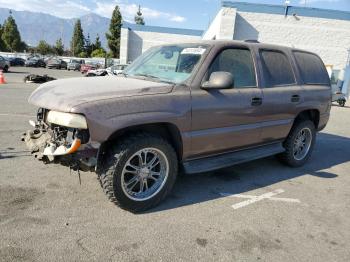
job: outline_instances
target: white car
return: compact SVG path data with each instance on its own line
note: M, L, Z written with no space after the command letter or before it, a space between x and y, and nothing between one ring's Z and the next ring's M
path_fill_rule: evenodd
M124 64L117 64L119 65L114 65L106 69L106 70L108 73L108 75L117 75L125 70L128 65Z
M123 72L127 65L121 64L117 64L119 65L114 65L105 69L98 69L90 70L86 73L86 77L99 76L107 76L105 75L113 76L117 75L122 72Z
M85 75L87 77L101 76L105 76L109 74L108 73L106 69L93 69L88 71L87 71Z

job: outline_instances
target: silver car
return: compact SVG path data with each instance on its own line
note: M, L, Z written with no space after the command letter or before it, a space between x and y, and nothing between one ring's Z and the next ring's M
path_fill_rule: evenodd
M72 70L77 71L75 70L79 71L82 63L83 65L85 62L84 60L80 60L72 59L68 62L67 67L67 69L68 71Z
M10 67L10 62L4 58L5 57L0 56L0 70L3 70L3 72L8 72L8 71Z

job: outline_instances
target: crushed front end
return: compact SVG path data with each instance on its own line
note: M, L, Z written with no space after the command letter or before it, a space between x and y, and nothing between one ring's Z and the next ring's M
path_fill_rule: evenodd
M29 130L23 135L22 139L25 143L27 147L34 156L45 163L59 163L77 170L81 170L85 171L94 170L97 162L97 156L100 144L91 142L88 127L84 116L77 114L65 113L43 109L42 108L38 110L36 122L30 120L30 124L35 128L33 130Z

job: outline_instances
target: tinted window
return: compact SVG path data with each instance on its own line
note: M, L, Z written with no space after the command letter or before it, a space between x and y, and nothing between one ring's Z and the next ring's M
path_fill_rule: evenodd
M256 87L256 82L254 66L250 50L244 49L226 49L219 54L215 59L209 70L209 74L220 71L229 72L233 75L234 79L234 87Z
M286 55L277 51L273 51L263 50L260 52L263 72L267 87L271 87L275 86L295 84L295 80L291 65Z
M329 85L329 81L330 81L327 71L323 63L319 57L313 54L301 52L294 52L294 53L299 70L304 83L307 84L322 84Z

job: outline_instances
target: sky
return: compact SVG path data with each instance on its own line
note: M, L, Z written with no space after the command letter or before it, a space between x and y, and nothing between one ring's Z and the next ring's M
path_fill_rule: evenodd
M120 8L125 21L132 22L139 5L141 5L144 18L147 25L151 25L171 27L199 29L203 30L207 28L210 22L215 16L221 5L221 0L10 0L0 0L0 7L13 9L19 11L30 11L47 13L64 18L74 18L82 16L89 13L96 13L102 16L110 17L116 4L118 4ZM297 6L303 6L350 11L350 0L290 0L290 5ZM242 2L276 4L284 4L285 0L246 0Z

